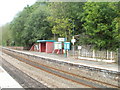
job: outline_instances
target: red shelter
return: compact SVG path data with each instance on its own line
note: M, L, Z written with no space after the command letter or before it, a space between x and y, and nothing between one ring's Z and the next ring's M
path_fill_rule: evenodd
M54 49L54 44L55 40L37 40L37 41L39 44L39 52L41 52L52 53Z

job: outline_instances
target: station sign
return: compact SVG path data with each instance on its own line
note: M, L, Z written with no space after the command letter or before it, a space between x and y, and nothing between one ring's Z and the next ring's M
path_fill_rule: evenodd
M62 42L54 42L54 49L62 49Z
M58 38L58 42L65 42L66 40L66 38Z
M73 46L76 41L76 39L72 38L74 39L71 39L72 45L73 43Z
M70 50L70 42L64 42L64 50Z

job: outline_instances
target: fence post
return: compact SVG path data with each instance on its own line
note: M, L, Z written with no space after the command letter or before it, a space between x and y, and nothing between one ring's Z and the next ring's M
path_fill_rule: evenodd
M107 60L109 57L109 53L107 49Z
M111 61L112 59L112 50L111 52Z
M95 50L93 48L93 58L95 58Z
M79 51L79 56L81 56L80 49Z

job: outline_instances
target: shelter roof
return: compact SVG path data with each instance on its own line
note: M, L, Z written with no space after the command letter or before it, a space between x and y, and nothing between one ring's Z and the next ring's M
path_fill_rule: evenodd
M37 42L55 42L55 40L37 40Z

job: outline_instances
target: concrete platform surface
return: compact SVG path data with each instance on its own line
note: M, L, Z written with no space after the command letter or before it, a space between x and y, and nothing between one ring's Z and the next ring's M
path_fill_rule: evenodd
M11 77L0 65L0 89L5 88L23 88L20 84Z
M117 63L111 63L99 61L85 60L75 58L71 57L65 58L64 55L49 54L45 53L41 52L43 53L39 52L35 52L31 51L32 52L24 51L24 53L31 55L33 55L44 58L49 59L55 60L67 63L72 63L73 64L87 66L88 67L101 69L116 72L120 72L118 68L119 68Z

